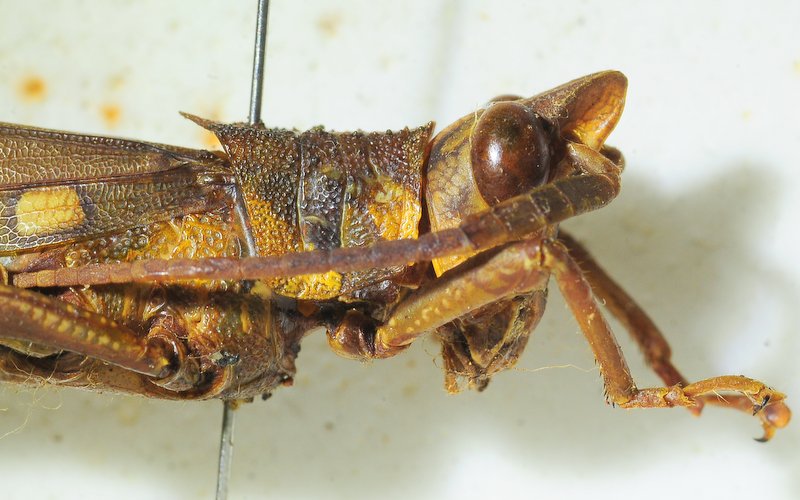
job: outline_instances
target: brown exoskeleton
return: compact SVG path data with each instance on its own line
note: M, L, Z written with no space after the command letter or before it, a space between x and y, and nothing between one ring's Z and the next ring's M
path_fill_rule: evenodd
M494 374L514 365L543 312L549 278L553 275L595 353L609 402L626 408L683 406L698 412L706 402L756 413L763 423L765 440L790 421L782 394L743 376L716 377L689 384L671 363L668 345L650 319L571 237L558 230L558 222L605 205L617 195L623 162L620 152L603 144L622 113L627 80L617 71L587 76L531 98L502 97L449 126L431 140L432 124L396 132L338 134L315 129L303 133L237 124L225 125L186 115L217 135L226 152L218 153L8 125L0 128L0 210L0 253L8 284L0 286L1 379L23 383L45 382L170 399L249 399L290 381L303 334L322 325L335 352L358 360L395 356L423 334L433 331L441 341L447 390L458 391L461 382L482 390ZM632 334L665 387L637 389L595 297L599 298Z

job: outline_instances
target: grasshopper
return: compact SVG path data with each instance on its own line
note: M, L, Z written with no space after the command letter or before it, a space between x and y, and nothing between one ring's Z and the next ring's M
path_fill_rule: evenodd
M387 280L373 282L369 281L368 286L361 287L353 286L352 289L357 291L350 295L325 295L325 291L330 288L330 279L324 275L329 272L335 272L346 269L345 262L340 260L326 265L334 269L331 269L315 276L323 276L312 281L301 279L296 281L284 280L282 276L275 278L280 281L270 281L267 286L274 294L276 290L281 297L287 296L291 299L297 299L298 303L297 310L302 312L296 319L301 323L309 318L316 320L326 316L326 319L322 323L328 330L337 349L347 354L354 355L358 357L379 357L392 354L395 354L394 347L398 352L405 344L405 338L397 345L390 344L377 348L371 343L370 337L373 328L381 328L378 326L369 323L375 320L375 316L380 316L390 312L381 310L383 308L389 309L394 308L399 308L398 304L410 294L422 294L421 290L429 290L424 287L435 288L436 285L427 285L424 283L420 283L401 281L406 279L405 274L413 274L413 269L404 269L389 274L391 279L396 279L396 284L403 290L389 292L399 296L394 299L385 299L386 304L383 303L384 299L375 299L370 295L359 296L355 293L365 290L377 283L382 283ZM59 249L69 246L71 252L74 250L80 253L87 248L80 245L86 245L85 241L98 241L95 237L114 238L119 228L101 228L99 224L95 225L92 221L89 228L97 228L101 234L92 234L84 240L85 233L78 234L76 239L68 239L72 236L67 235L67 240L58 242L48 241L41 245L34 243L32 247L24 249L17 247L7 251L9 258L7 267L11 272L11 280L20 279L20 284L24 286L24 279L29 278L38 280L35 284L42 285L38 289L37 293L42 296L52 296L52 292L49 293L50 285L66 285L69 281L56 279L56 281L49 283L45 280L47 276L54 276L47 273L49 267L57 267L60 265L67 265L66 256L63 263L59 262L57 257L53 257L58 253ZM450 364L447 371L448 377L448 388L455 390L457 387L458 379L463 378L467 384L479 388L484 387L488 380L489 376L493 374L494 367L490 358L487 362L486 358L491 355L498 355L492 352L491 348L483 352L483 360L474 359L474 356L481 357L480 349L473 353L472 350L473 346L468 342L469 357L465 358L465 352L456 352L453 346L459 343L453 341L449 349L454 353L445 358L450 360ZM603 152L602 156L607 160L612 160L612 163L619 165L621 160L616 155L613 151L609 149L603 150L599 143L602 142L591 138L582 137L578 131L580 127L570 129L570 127L558 122L558 118L564 113L561 112L572 104L566 103L557 104L553 105L556 111L549 118L542 110L536 111L535 101L530 101L530 106L541 119L544 114L542 129L546 129L545 134L550 134L557 138L548 141L553 144L555 144L554 149L562 148L565 143L564 140L568 139L576 144L586 146L593 150ZM30 240L35 239L41 235L49 238L53 238L53 231L45 231L41 234L37 234L37 228L47 227L47 221L43 219L39 219L29 216L36 212L37 203L48 203L47 195L43 195L42 186L31 183L25 185L26 188L31 187L35 194L25 198L25 193L20 191L17 186L13 186L24 203L22 212L27 214L21 224L17 221L14 226L15 230L24 233L24 236ZM228 159L213 155L206 155L196 152L188 152L184 150L174 150L157 146L163 154L165 152L171 152L178 156L178 161L190 160L190 162L196 162L201 163L208 162L210 166L208 171L204 170L197 178L205 176L203 182L210 178L210 184L203 184L203 186L216 186L215 181L224 187L219 191L224 191L228 189L229 185L224 177L230 173L229 167L223 164L235 155L228 152ZM273 384L281 380L285 380L285 376L291 375L291 373L283 373L268 382L266 386L255 389L251 388L254 392L241 391L241 387L235 384L227 386L225 390L217 393L202 392L212 386L206 386L198 392L191 392L191 390L182 392L178 391L179 397L202 397L215 396L219 395L223 397L237 398L242 397L249 397L253 395L260 394L262 390L270 390ZM241 353L233 352L236 349L218 349L210 352L202 353L199 358L207 358L211 363L213 369L220 368L234 370L238 367L240 367L243 360ZM591 90L595 85L604 89L611 88L611 94L618 96L614 99L621 102L619 87L621 86L618 75L614 74L604 74L585 79L573 84L581 88L585 87L590 90L582 90L582 92L588 92L590 96L594 90ZM249 285L246 286L231 282L238 282L238 279L234 280L228 275L223 276L207 274L194 274L191 272L181 277L185 279L192 279L200 277L225 279L229 281L222 283L218 283L214 285L221 287L227 291L229 286L236 291L236 287L241 287L243 291L237 293L250 294L257 297L264 298L266 294L263 290L259 290L257 286L248 290ZM71 206L72 212L58 217L60 223L69 229L74 230L77 226L70 226L71 223L76 221L82 217L75 212L77 206L72 202L73 198L70 191L61 188L66 186L59 186L58 193L58 203L67 208L68 212ZM202 192L202 196L194 196L194 192L187 190L187 198L195 202L199 199L204 202L208 202L211 207L215 207L217 203L229 207L233 206L229 198L227 201L220 193L211 189L209 193ZM35 341L33 345L26 346L21 346L13 342L9 342L16 352L25 352L28 356L43 355L48 355L41 359L46 359L53 356L53 352L41 348L47 345L47 342ZM474 257L466 263L461 261L454 264L442 263L442 260L434 259L434 266L439 268L440 273L445 268L457 269L460 266L480 266L475 259L480 258L480 255ZM389 193L391 191L397 191L396 187L391 185L387 189L381 184L380 190L373 198L381 200L389 200L391 205L392 198ZM96 302L100 299L75 298L74 294L70 296L58 295L63 299L70 301L79 305L87 305L83 302ZM162 392L161 389L156 390L146 384L141 384L135 383L134 386L139 388L146 386L155 392L151 394L162 397L171 397L173 393L166 392ZM84 279L78 279L77 285L89 285L94 279L92 274L79 274L78 277ZM574 241L562 238L561 243L566 244L574 254L581 251ZM217 125L209 122L197 119L199 123L209 128L219 130L222 135L226 134L226 129L221 128ZM274 278L266 278L262 275L252 274L242 274L237 271L233 277L236 278L250 278L261 277L265 280L271 280ZM105 285L101 284L92 284L88 290L81 292L90 294L104 290ZM123 281L128 281L128 278L135 279L148 279L156 276L145 276L133 274L123 274ZM30 132L27 128L15 127L10 135L17 134L38 134ZM318 258L321 254L313 255L303 256L301 262L318 262ZM186 380L196 380L197 374L189 374L182 380L176 381L179 387L183 387L179 384L186 384ZM14 292L14 297L26 296L25 303L29 304L34 300L38 300L39 296L28 302L26 293L15 289ZM469 115L465 119L471 116L475 117L477 114L485 112L485 110L497 109L505 105L500 103L493 105L496 107L488 107L476 113ZM483 254L483 252L465 252L465 248L459 247L451 251L456 252L456 258L460 259L459 255L462 253L479 253ZM728 402L734 406L743 406L745 399L729 399ZM503 197L503 194L490 194L480 195L483 197L496 198L495 202L500 202ZM536 305L535 307L529 304L523 307L517 305L517 317L519 317L519 311L526 308L529 310L538 310ZM675 374L665 373L670 371L669 367L663 368L666 378L670 377L673 382L677 380ZM535 303L542 300L542 294L535 294L535 292L529 300ZM547 181L545 183L567 174L561 173L554 173L551 180L548 173L546 177ZM177 278L177 270L169 269L167 273L170 279ZM239 146L233 141L229 141L224 145L229 149L235 149ZM76 262L70 261L70 265L75 265L77 269L81 269L85 261ZM189 208L188 203L181 202L177 203L188 210L200 210L196 207ZM763 404L767 394L759 394L757 405ZM112 384L105 388L116 388L122 390L130 390L130 386L119 387ZM312 214L309 216L304 216L305 221L314 221L318 214ZM126 214L128 219L139 218L140 214L138 212L134 214ZM187 216L180 217L179 222L175 222L176 219L171 219L172 222L178 225L182 224ZM772 404L772 408L775 409L780 407L777 401L778 398L773 398ZM188 284L186 288L196 287L205 290L203 287L208 285L198 285ZM373 302L381 304L375 308L365 306L362 304L369 304ZM92 387L96 387L102 389L102 385L96 385L97 379L92 379ZM560 241L557 235L553 234L548 237L556 242ZM268 299L280 302L284 300L273 295ZM324 290L322 293L316 296L312 294L320 287ZM675 394L665 393L664 395L667 399L679 396ZM392 255L393 251L381 250L382 255ZM401 265L405 262L395 262L390 266L407 267ZM135 204L131 207L135 210L144 207L144 205ZM446 340L450 334L440 331L440 335ZM653 393L645 393L647 397L633 404L639 404L649 397ZM321 245L312 242L306 250L310 250L310 246L318 247ZM169 285L163 285L163 288L171 289L171 287L178 287L178 285ZM231 387L237 387L237 391L224 392ZM446 141L449 136L445 135L440 137L440 141ZM232 245L235 247L239 246L242 236L237 236L239 243ZM160 267L154 271L158 274L164 274ZM512 362L515 357L509 355L505 359ZM484 184L490 185L494 185L493 178ZM256 226L256 220L251 217L251 225ZM436 146L437 142L434 139L433 152L437 151ZM608 297L605 299L613 304L613 297ZM388 316L384 323L390 323L392 318ZM219 208L210 208L207 213L211 213ZM42 272L43 274L34 275L28 274L32 272ZM145 390L133 389L132 392L146 392ZM322 231L319 229L308 229L308 232ZM337 300L332 304L327 303L330 301L343 298L347 300ZM120 269L131 270L131 267L127 267L123 265ZM51 306L56 307L54 302L49 302L47 308ZM422 136L427 130L416 132ZM543 253L536 260L544 260ZM542 99L550 99L550 97L539 97L540 103ZM560 249L554 247L549 251L559 251ZM176 304L178 300L168 296L170 302L174 299ZM30 341L31 337L25 337L23 341ZM357 278L353 281L360 283L361 278ZM554 225L547 225L554 231L555 231ZM413 260L410 256L401 260ZM302 324L301 327L305 328L311 325ZM36 254L36 258L32 259L30 255ZM580 102L581 97L576 93L576 96ZM431 226L435 225L434 221L430 220ZM49 380L53 381L53 376L48 376ZM364 278L368 281L377 278ZM430 199L434 196L429 195L425 198ZM89 248L88 253L96 251ZM353 257L347 257L349 263ZM418 287L416 292L408 290L414 289ZM555 95L551 93L543 96L550 96ZM585 265L588 258L585 258L583 262ZM378 265L371 265L370 270ZM357 269L351 272L356 273L360 271ZM113 316L113 314L109 313L104 316ZM192 353L186 357L193 358ZM759 393L761 389L751 392ZM396 210L401 213L406 213L402 210ZM379 246L376 248L392 248ZM606 89L599 93L603 95ZM18 204L13 207L18 210ZM20 339L11 339L14 341L20 341ZM480 367L475 369L475 363ZM99 279L98 282L102 283L103 279ZM671 400L668 403L672 404L675 402ZM386 278L383 274L379 278ZM161 285L157 285L156 288L161 288ZM305 302L314 302L310 305ZM198 370L203 373L202 367ZM407 255L400 253L401 257ZM130 339L125 339L123 343L128 341ZM577 202L572 204L577 207ZM503 357L508 353L503 352ZM652 404L648 399L647 404ZM84 192L80 196L86 196ZM84 220L86 220L86 214L84 214ZM132 228L126 228L126 232ZM309 245L305 241L303 245ZM151 248L145 245L145 249ZM386 269L386 267L380 267L380 269ZM168 343L174 343L171 339ZM762 410L759 414L765 414ZM587 110L581 109L582 113ZM526 239L521 237L520 241ZM428 283L435 283L435 281L431 281ZM290 305L288 309L293 310ZM742 382L741 378L736 380ZM553 130L546 130L550 127ZM252 205L248 206L249 211ZM424 329L426 330L431 329L433 327ZM171 361L166 364L173 364ZM159 384L155 387L162 387ZM626 401L621 404L628 404ZM591 121L588 117L586 121ZM265 246L262 241L261 246ZM612 394L612 398L617 395ZM738 401L734 405L733 401ZM604 130L601 135L606 133ZM73 185L69 183L63 182L66 184ZM166 389L171 388L167 385ZM454 130L459 129L456 126ZM314 223L309 225L313 227ZM504 368L509 365L503 365ZM400 187L401 190L406 188ZM103 249L98 252L102 253ZM111 259L115 260L112 255ZM247 194L243 197L247 198ZM490 205L492 202L486 203ZM431 213L434 211L429 209ZM148 238L152 238L151 234ZM332 281L336 281L335 277ZM126 283L125 287L129 287ZM130 289L134 289L133 285ZM723 382L718 380L719 383Z
M302 132L245 124L222 124L187 114L183 115L216 135L225 150L220 153L10 125L0 126L3 155L0 244L7 284L0 286L3 379L11 382L60 384L167 399L253 399L291 382L302 337L319 326L325 329L333 351L360 361L393 357L430 331L441 339L446 389L458 393L460 383L483 391L494 374L513 367L545 309L548 283L553 276L595 354L609 403L625 408L685 407L697 412L705 402L746 410L761 418L767 440L790 419L781 393L744 376L721 376L689 384L671 362L669 345L649 318L574 238L559 230L559 222L603 207L618 195L624 162L620 152L604 144L622 113L628 81L620 72L609 71L583 77L531 98L503 97L467 115L432 136L433 123L390 133L334 133L319 129ZM631 333L665 386L638 390L598 303L598 297ZM248 254L248 239L254 240L255 255ZM718 398L720 392L736 392L741 395Z

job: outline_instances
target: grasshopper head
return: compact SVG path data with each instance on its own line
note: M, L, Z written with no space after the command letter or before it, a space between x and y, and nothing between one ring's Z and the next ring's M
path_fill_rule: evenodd
M627 84L625 76L613 70L586 76L530 98L506 96L494 100L475 112L460 119L439 133L433 140L428 162L426 198L431 230L436 231L458 226L467 216L561 178L578 174L583 170L567 152L578 144L582 155L602 155L622 169L622 156L614 149L603 145L618 121L623 109ZM459 380L467 379L470 387L483 389L493 374L511 367L516 362L544 309L545 288L515 297L507 297L484 306L439 328L438 332L443 342L447 390L456 391L460 388ZM437 258L433 262L436 273L440 275L463 263L472 256ZM541 236L554 235L555 228L544 228Z
M623 73L608 71L583 77L530 98L504 96L496 99L472 113L463 117L440 132L433 138L428 163L426 197L432 230L440 230L458 226L467 215L484 210L497 203L530 190L554 179L568 175L575 169L563 161L565 146L570 142L583 144L605 155L621 168L623 159L617 150L602 145L620 118L624 104L627 81ZM434 265L438 275L464 261L464 256L435 260Z

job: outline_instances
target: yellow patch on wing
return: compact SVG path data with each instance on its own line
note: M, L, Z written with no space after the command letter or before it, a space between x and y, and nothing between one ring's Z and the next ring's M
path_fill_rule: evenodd
M79 197L74 189L65 187L34 189L23 194L18 201L16 209L17 223L17 231L20 236L43 235L65 230L80 225L85 219L85 214Z

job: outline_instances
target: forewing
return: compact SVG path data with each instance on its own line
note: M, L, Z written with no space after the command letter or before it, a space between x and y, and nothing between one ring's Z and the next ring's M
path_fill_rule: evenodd
M0 123L0 255L91 238L187 214L207 211L223 203L226 185L224 160L209 152L120 139L83 135Z

